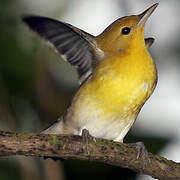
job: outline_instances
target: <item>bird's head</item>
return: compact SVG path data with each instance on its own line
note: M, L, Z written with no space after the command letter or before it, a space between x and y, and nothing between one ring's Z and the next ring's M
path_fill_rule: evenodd
M100 35L96 37L97 44L99 45L102 50L107 51L122 51L127 49L133 46L137 46L137 43L140 44L145 47L144 36L144 26L147 20L152 13L155 9L157 7L158 3L156 3L142 13L138 15L127 16L120 18L114 22L103 31Z

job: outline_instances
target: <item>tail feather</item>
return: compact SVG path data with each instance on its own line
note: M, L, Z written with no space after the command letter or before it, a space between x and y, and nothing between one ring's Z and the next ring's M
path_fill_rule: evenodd
M60 118L52 124L46 129L41 132L40 134L63 134L63 123L62 118Z

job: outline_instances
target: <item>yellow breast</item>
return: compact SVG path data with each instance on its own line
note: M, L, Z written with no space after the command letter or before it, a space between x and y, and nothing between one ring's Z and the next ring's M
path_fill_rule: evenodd
M115 54L107 56L97 67L94 72L92 78L86 83L82 86L76 95L78 100L79 96L80 95L84 102L83 104L81 100L82 105L87 107L89 103L94 101L94 111L101 109L102 113L106 116L116 116L120 117L125 118L133 114L137 114L142 106L151 94L155 86L156 82L156 69L152 59L148 52L145 50L135 54L131 50L131 53L123 53Z

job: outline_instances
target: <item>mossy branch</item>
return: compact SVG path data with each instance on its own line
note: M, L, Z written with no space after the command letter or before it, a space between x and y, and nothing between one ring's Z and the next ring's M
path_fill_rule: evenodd
M0 156L22 155L26 156L47 157L55 158L74 159L96 161L101 162L121 167L130 169L140 173L149 175L155 178L163 180L167 179L169 180L180 179L180 164L166 159L160 156L149 153L150 160L151 160L150 164L145 168L142 158L137 159L137 149L125 144L103 139L96 139L96 142L89 138L88 146L89 150L89 155L84 149L84 144L81 136L69 135L55 135L24 133L20 133L0 131Z

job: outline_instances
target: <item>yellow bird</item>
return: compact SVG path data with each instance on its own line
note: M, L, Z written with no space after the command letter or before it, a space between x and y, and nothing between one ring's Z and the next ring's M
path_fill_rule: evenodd
M123 142L123 139L134 123L139 112L146 101L152 93L156 85L157 78L156 67L150 54L147 49L153 42L153 38L144 39L144 26L146 21L158 5L158 2L139 15L126 16L118 19L109 26L98 36L93 36L69 24L45 17L37 16L24 16L23 20L31 29L50 42L63 59L67 61L76 68L79 76L80 83L80 87L74 96L67 110L62 117L61 117L42 133L57 134L70 134L81 135L84 128L87 129L92 136L102 138Z

